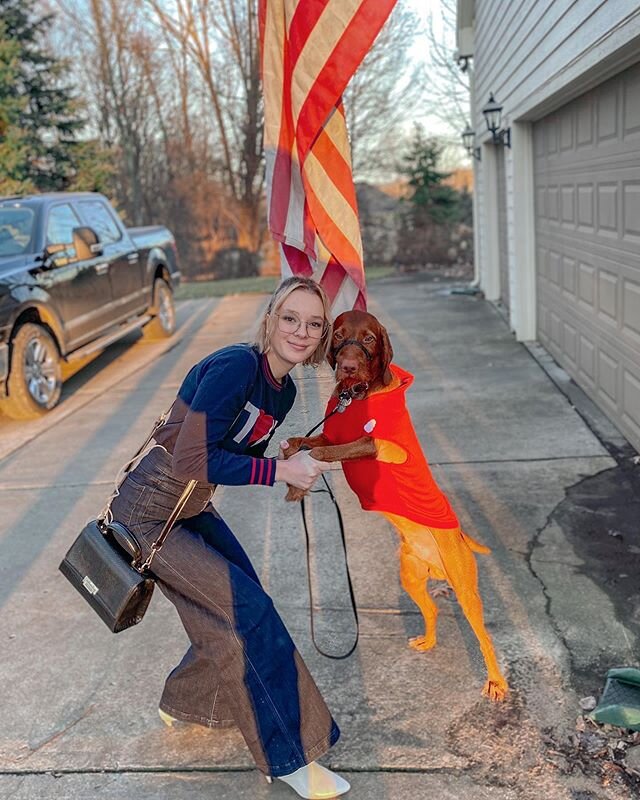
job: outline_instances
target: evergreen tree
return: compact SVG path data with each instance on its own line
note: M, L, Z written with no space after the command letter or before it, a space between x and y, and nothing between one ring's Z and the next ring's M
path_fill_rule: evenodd
M408 154L403 159L402 171L408 178L413 191L409 199L413 207L412 212L416 222L431 222L437 225L441 225L458 221L460 212L458 193L451 187L442 183L451 173L441 172L438 167L442 149L437 140L426 138L421 128L417 126Z
M407 177L411 192L403 204L399 222L399 243L396 259L398 263L407 267L450 264L457 256L460 223L468 216L468 205L457 191L444 183L450 174L439 170L442 148L436 139L426 137L422 129L418 125L408 151L399 170Z
M77 172L77 134L84 125L72 96L70 87L63 83L68 69L65 62L48 55L44 38L52 19L52 14L40 15L35 10L37 0L0 0L0 194L31 191L61 190L66 188Z

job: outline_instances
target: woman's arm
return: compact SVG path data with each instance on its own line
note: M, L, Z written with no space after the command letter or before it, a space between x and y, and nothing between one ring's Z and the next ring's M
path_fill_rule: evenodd
M229 348L218 353L202 367L200 374L193 374L193 386L183 384L177 402L186 404L185 415L173 450L173 472L182 479L194 479L212 484L235 485L261 484L272 485L276 478L276 460L229 452L221 445L237 417L243 411L252 387L255 383L258 365L253 354L245 349Z

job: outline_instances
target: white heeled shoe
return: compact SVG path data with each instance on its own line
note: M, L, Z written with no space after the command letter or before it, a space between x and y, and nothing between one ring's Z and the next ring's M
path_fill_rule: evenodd
M340 776L315 761L288 775L276 777L277 779L291 786L298 795L306 800L325 800L341 796L350 790L350 784ZM270 776L266 776L267 782L272 783L274 779Z
M179 722L179 720L161 709L162 708L158 708L158 713L160 718L165 725L170 728L173 727L174 723Z

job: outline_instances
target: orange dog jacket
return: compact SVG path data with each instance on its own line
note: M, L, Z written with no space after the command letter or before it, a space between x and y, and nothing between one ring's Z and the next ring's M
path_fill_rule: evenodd
M367 434L379 442L390 443L402 452L404 460L400 463L389 463L376 458L364 458L343 462L342 466L348 483L359 499L363 509L398 515L423 525L441 529L457 529L459 522L446 497L435 481L414 429L406 404L405 393L414 380L414 376L393 363L390 368L395 380L390 389L374 393L362 400L353 400L342 413L336 413L324 423L323 435L331 445L347 444ZM335 409L338 399L331 396L326 409L327 414Z

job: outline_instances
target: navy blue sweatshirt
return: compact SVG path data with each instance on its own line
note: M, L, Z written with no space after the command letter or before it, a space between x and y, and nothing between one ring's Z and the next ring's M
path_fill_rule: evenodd
M270 439L293 405L297 389L288 374L280 383L272 376L266 356L249 345L235 344L210 354L192 368L184 379L167 422L155 435L156 441L164 446L173 457L173 474L180 479L193 479L215 485L244 485L251 484L274 485L276 458L262 458Z

